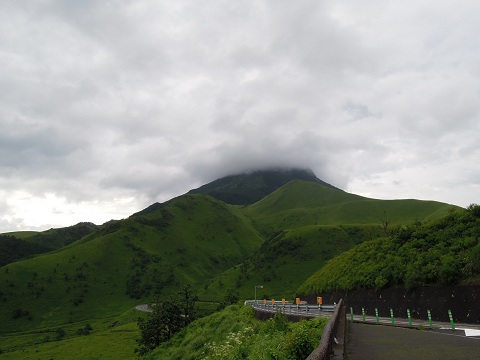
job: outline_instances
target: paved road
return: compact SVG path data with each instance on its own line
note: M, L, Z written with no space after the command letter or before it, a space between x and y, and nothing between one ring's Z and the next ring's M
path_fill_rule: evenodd
M150 313L154 311L148 306L150 305L146 304L140 304L142 305L137 305L135 308L136 310L144 312L148 312Z
M454 333L451 329L417 330L409 328L349 322L346 349L346 360L368 360L387 359L391 360L432 359L438 360L445 359L461 360L466 359L480 359L480 336L465 336L465 330L456 330Z

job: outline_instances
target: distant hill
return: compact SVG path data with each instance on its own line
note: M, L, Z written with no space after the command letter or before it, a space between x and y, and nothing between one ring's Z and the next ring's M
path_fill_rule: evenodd
M63 228L53 229L41 232L25 232L0 234L0 267L27 257L44 253L61 248L72 243L97 230L99 227L95 224L83 222L75 225Z

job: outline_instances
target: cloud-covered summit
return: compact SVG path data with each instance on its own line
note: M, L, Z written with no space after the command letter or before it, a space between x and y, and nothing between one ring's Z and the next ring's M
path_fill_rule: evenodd
M277 166L310 167L321 179L348 191L379 198L415 198L439 200L464 206L479 201L480 120L479 43L480 5L474 1L362 1L258 1L254 2L178 1L171 3L151 1L46 1L32 2L2 2L0 24L0 231L74 224L79 221L103 222L111 218L125 217L155 201L163 201L222 176L250 169Z

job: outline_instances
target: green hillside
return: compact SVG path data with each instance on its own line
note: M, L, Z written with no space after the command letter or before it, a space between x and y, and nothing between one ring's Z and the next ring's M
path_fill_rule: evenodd
M420 286L431 285L446 285L457 284L461 281L478 283L480 272L480 206L472 205L467 209L453 211L446 217L423 224L419 222L392 230L390 236L367 241L332 259L324 266L310 277L298 290L298 294L314 294L326 291L345 290L360 288L378 288L402 285L410 289Z
M283 186L253 205L238 208L241 213L248 217L265 239L261 248L253 257L218 276L207 284L200 292L201 296L207 299L219 298L227 289L233 289L243 298L253 298L256 285L264 285L263 289L258 291L258 297L293 298L298 287L309 277L330 259L365 241L384 236L383 222L387 217L390 227L438 218L447 214L453 207L447 204L431 201L407 200L378 200L365 198L317 183L300 180L294 180Z
M191 194L207 194L229 204L240 205L252 204L260 200L282 186L293 180L302 180L320 184L333 189L337 188L317 178L311 170L307 169L273 169L271 170L259 170L247 173L228 176L224 177L202 186L189 192Z
M257 291L257 297L292 298L300 285L331 259L342 254L357 245L369 243L402 225L408 226L446 215L453 206L433 201L403 200L374 200L348 193L316 180L295 180L279 185L287 179L283 173L274 181L274 173L259 178L273 186L259 188L273 190L266 196L251 205L232 205L205 194L186 194L161 204L155 204L125 220L111 221L100 226L82 223L72 227L16 237L12 240L48 247L48 254L29 253L30 258L10 263L0 268L0 317L2 321L0 332L0 350L9 356L37 344L41 350L53 349L52 339L59 328L65 329L68 335L56 344L58 349L74 348L86 342L85 338L78 339L75 331L89 323L94 327L93 334L121 339L120 333L115 332L117 325L131 334L123 337L130 345L133 334L139 334L131 312L135 305L149 302L157 295L164 296L177 292L184 284L191 284L202 301L211 301L210 310L228 294L236 294L242 299L253 298L256 284L265 286ZM211 186L206 190L220 189L235 196L248 193L247 185L260 179L252 174L242 180L238 176ZM50 341L42 342L48 336Z
M266 231L294 228L307 225L357 225L380 224L382 219L388 217L392 225L397 224L406 224L416 221L423 221L445 216L453 205L432 201L408 200L379 200L366 198L339 190L329 188L320 184L299 180L295 180L278 189L274 192L257 203L245 208L245 214L252 219L259 229Z
M200 284L248 258L263 242L254 230L224 204L212 198L201 195L190 195L178 198L167 207L156 212L142 217L107 223L100 231L55 252L11 264L2 268L0 273L1 299L0 317L4 319L1 331L25 330L34 327L45 327L95 318L113 316L139 303L148 301L155 293L163 293L177 289L182 283Z
M379 227L367 226L326 226L310 225L287 231L281 231L268 238L261 248L251 258L221 274L208 283L199 292L201 298L213 300L223 296L226 290L233 289L242 299L253 299L255 286L260 284L265 286L257 291L257 298L265 297L279 299L284 298L293 299L297 288L316 270L334 256L338 255L357 244L369 239L376 234L381 234Z
M66 246L97 230L99 226L89 223L80 223L76 225L64 228L52 229L46 231L40 232L25 231L0 234L0 267L16 261L35 255L46 253Z

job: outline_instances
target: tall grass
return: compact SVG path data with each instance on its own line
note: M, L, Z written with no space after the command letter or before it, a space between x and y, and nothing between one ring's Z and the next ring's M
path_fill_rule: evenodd
M327 319L321 318L295 323L288 322L282 316L278 315L273 319L263 322L255 319L251 308L238 305L232 305L221 311L196 321L148 355L146 359L180 359L184 360L203 359L207 360L250 359L254 360L261 359L276 359L280 360L295 359L304 359L319 343Z

